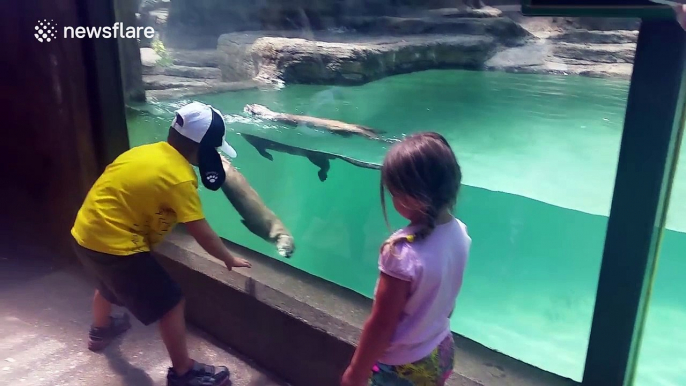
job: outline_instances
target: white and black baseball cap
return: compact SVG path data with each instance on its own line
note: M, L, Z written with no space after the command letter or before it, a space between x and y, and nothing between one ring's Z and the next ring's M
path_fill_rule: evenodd
M233 159L237 155L235 150L225 140L225 125L221 113L211 106L198 102L191 102L177 110L172 126L176 131L185 137L199 144L198 157L198 165L202 182L205 187L211 190L219 190L225 179L225 174L218 149Z

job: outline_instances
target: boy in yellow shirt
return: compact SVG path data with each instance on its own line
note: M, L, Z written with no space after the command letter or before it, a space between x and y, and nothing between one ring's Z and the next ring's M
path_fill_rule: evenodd
M233 158L237 153L224 141L225 127L221 114L210 106L195 101L180 108L170 128L167 141L135 147L125 152L109 165L90 190L78 214L71 232L75 240L75 251L81 262L97 279L99 285L93 300L94 321L89 334L89 349L95 351L103 349L116 337L130 328L128 315L111 317L112 304L124 306L146 326L159 320L159 329L172 363L167 376L167 386L201 385L221 386L230 385L228 368L221 366L208 366L190 359L186 345L183 297L180 288L151 255L151 248L161 241L177 222L185 223L187 230L208 253L224 262L228 269L251 266L248 261L232 256L205 219L197 190L198 186L197 177L191 165L198 166L203 185L213 191L219 189L224 182L225 174L218 148Z

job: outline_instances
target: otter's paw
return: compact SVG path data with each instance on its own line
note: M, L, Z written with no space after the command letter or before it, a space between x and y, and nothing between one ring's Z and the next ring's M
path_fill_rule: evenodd
M277 251L282 257L289 258L291 257L295 249L293 237L290 235L280 235L277 239L276 243Z

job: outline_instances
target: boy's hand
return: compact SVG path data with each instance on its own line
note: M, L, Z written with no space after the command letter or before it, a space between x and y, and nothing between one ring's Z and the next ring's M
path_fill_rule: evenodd
M186 228L204 250L214 257L224 262L228 270L230 271L234 268L246 267L250 269L251 265L247 260L233 256L229 251L215 232L211 228L206 220L204 219L186 223Z
M231 260L229 260L225 261L225 265L230 272L233 268L251 268L252 266L250 262L244 259L233 256Z

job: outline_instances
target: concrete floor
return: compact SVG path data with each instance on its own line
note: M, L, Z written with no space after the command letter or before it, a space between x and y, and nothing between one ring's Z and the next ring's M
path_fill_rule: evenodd
M79 267L56 268L44 260L25 256L19 259L5 253L0 253L0 385L56 386L61 385L92 385L105 386L114 385L141 386L166 385L166 373L170 364L155 326L146 327L134 320L134 327L101 353L93 353L86 349L87 332L90 324L90 303L93 287ZM202 362L219 365L226 365L231 370L233 384L239 386L260 386L285 385L197 329L189 327L189 347L192 357Z

